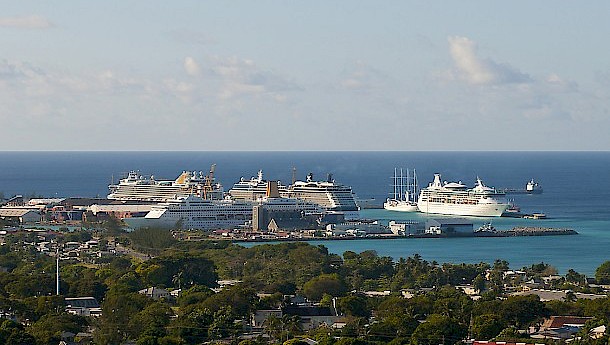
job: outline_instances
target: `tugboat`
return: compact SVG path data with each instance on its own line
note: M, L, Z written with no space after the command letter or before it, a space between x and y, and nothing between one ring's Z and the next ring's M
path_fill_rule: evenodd
M514 199L509 200L509 206L504 212L501 217L521 218L523 215L519 206L518 206L514 203Z

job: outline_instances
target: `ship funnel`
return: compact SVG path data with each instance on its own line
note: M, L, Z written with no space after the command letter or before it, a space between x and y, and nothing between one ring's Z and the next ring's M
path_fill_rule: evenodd
M280 198L278 186L278 181L268 181L267 183L267 187L266 196L269 198Z

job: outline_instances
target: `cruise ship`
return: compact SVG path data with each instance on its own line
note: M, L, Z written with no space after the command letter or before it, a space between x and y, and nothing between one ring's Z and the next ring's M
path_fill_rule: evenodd
M209 174L205 175L203 172L189 171L183 171L177 179L173 180L157 180L152 176L148 177L141 175L136 171L130 171L126 177L120 180L118 184L113 184L109 185L110 194L106 197L109 199L124 201L163 202L191 195L195 195L205 199L218 200L223 198L223 189L221 184L216 182L214 176L215 165L212 165Z
M245 226L251 223L254 207L259 206L270 212L297 212L303 215L312 214L320 214L324 211L320 206L299 199L275 197L264 197L255 202L237 201L228 199L220 200L207 200L191 195L151 206L151 211L147 213L142 221L136 221L139 226L149 226L172 227L179 225L182 229L231 229Z
M354 220L360 218L359 209L355 200L354 194L351 187L337 183L332 179L332 174L328 174L327 181L314 181L312 173L308 173L306 181L296 181L287 188L286 195L288 197L302 199L320 205L327 211L331 212L342 213L346 220Z
M280 196L284 198L294 198L304 200L319 205L327 212L342 213L346 220L352 220L360 218L358 207L351 187L336 183L332 178L332 174L329 175L326 181L314 181L312 173L309 173L305 181L296 181L292 184L288 186L282 185L278 180L278 191ZM263 178L263 174L260 170L257 175L249 180L242 179L233 186L228 192L232 199L250 201L256 201L266 195L267 183Z
M505 199L505 193L498 191L493 188L485 186L482 181L478 178L474 188L469 189L461 183L452 182L448 183L441 183L441 174L435 174L433 182L426 188L422 188L420 192L417 204L420 212L427 213L466 216L499 217L509 207L509 203Z
M253 207L252 203L229 200L207 200L194 195L190 195L186 197L181 197L154 205L144 218L145 222L141 225L168 227L173 227L179 225L184 229L219 229L234 228L246 225L251 220Z

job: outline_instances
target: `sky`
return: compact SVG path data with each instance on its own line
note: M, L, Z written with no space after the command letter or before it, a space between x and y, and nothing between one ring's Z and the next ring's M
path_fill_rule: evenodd
M610 1L372 1L199 1L10 1L0 0L0 150L402 150L610 150L610 35Z

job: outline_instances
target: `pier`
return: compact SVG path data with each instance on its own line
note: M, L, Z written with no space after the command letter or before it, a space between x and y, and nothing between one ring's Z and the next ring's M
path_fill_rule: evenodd
M579 233L572 229L559 228L539 227L515 227L510 230L500 230L488 231L486 230L474 232L474 237L507 237L530 236L547 236L570 235L576 235Z

